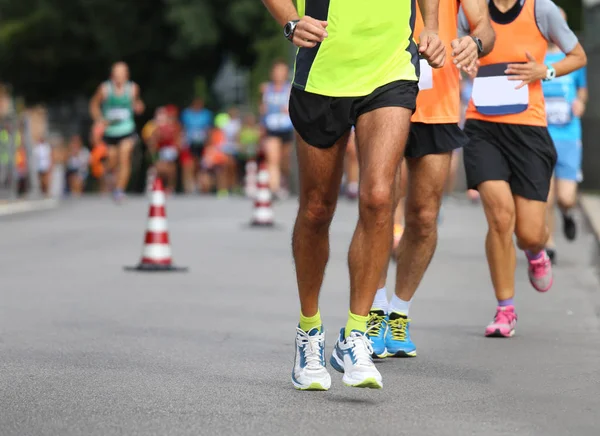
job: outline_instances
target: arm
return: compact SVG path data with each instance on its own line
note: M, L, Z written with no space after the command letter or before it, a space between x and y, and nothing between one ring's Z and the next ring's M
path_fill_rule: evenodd
M289 21L298 20L297 24L291 38L293 44L299 47L312 48L324 40L327 36L325 29L328 22L315 19L306 15L300 18L299 14L294 5L292 0L262 0L263 3L280 26L284 27ZM429 1L440 1L438 0L426 0Z
M419 7L424 23L424 28L419 38L419 46L418 50L421 56L426 59L431 67L436 68L442 68L445 62L446 50L444 44L439 37L438 33L439 27L438 17L439 7L439 0L418 0Z
M134 112L138 115L142 114L145 110L145 105L141 98L140 93L140 89L138 85L134 83L132 93L133 91L133 102Z
M100 85L90 101L89 108L90 115L94 121L99 122L104 122L101 107L102 103L105 98L104 86Z
M439 0L418 0L419 7L424 24L424 28L434 32L438 32L439 28L438 16L439 10Z
M584 115L586 108L587 102L589 97L588 93L586 76L586 72L585 68L580 70L576 73L578 77L577 84L577 97L573 102L572 109L573 113L576 117L580 118Z
M478 56L481 57L485 56L491 52L495 43L495 34L490 21L488 4L486 0L461 0L461 4L466 17L470 24L471 30L470 35L478 38L481 40L483 47L483 52Z

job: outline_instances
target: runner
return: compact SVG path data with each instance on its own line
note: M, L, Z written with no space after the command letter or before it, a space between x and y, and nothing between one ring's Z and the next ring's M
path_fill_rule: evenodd
M185 109L182 113L181 119L185 132L186 142L193 157L195 165L192 171L191 177L197 179L195 183L200 190L203 183L202 169L200 164L213 122L213 113L205 107L204 99L196 97L193 101L191 106ZM188 171L184 175L184 181L189 184L190 175Z
M141 115L144 110L144 104L140 98L140 90L137 84L129 80L129 70L127 64L123 62L113 64L110 80L100 85L90 103L90 114L95 121L103 121L106 125L103 141L109 147L108 157L109 155L108 168L117 177L113 193L115 201L119 202L124 199L131 171L131 155L137 140L136 129L134 114Z
M284 187L288 181L291 157L291 147L294 133L288 110L288 103L290 94L289 75L289 69L285 61L278 61L272 66L271 81L262 87L262 104L260 109L263 125L266 131L266 136L263 147L265 151L270 177L269 181L272 193L278 198L287 198L287 191Z
M343 372L343 384L355 387L382 388L382 377L372 361L373 346L367 335L367 321L378 281L389 260L389 237L392 231L392 184L403 153L418 92L418 52L437 68L444 64L446 51L437 34L438 0L420 0L425 9L425 30L421 33L419 48L413 41L414 17L410 1L381 0L376 7L361 0L314 2L298 1L299 13L295 10L292 0L262 0L284 29L284 34L299 47L290 102L290 116L296 131L300 181L300 204L293 237L293 247L301 309L300 320L296 336L296 350L292 381L297 390L328 390L331 380L325 366L324 332L318 305L320 291L329 254L329 229L337 202L344 166L344 157L351 128L355 126L361 182L359 189L359 217L349 254L350 284L350 309L346 326L342 328L330 361L335 370Z
M34 154L36 158L37 173L39 178L40 188L41 192L48 197L50 190L51 175L53 163L52 155L53 151L51 145L47 142L46 138L41 138L34 148Z
M529 277L532 285L538 292L546 292L551 288L553 281L551 262L544 248L549 236L546 224L546 206L552 174L556 161L556 151L548 133L542 85L542 80L552 80L581 68L586 64L586 55L581 45L562 17L556 5L550 0L490 0L489 5L490 14L497 37L497 43L493 51L481 60L481 65L475 79L465 130L470 140L464 151L464 161L469 188L479 189L489 227L486 242L486 252L498 305L494 319L485 332L486 336L510 337L514 335L517 319L514 306L516 257L513 236L516 232L518 247L525 251L529 264ZM554 43L567 55L563 60L547 65L543 63L549 41ZM461 11L460 21L462 30L468 32L469 24Z
M156 121L156 127L153 132L150 142L152 152L157 154L156 168L157 174L164 182L166 193L174 193L177 181L177 161L181 144L182 134L182 130L178 120L178 113L177 108L173 105L168 105L164 109L157 113Z
M571 241L576 238L577 226L572 213L577 201L577 186L582 180L581 166L582 162L582 140L581 118L584 114L588 98L585 69L581 69L574 72L543 84L547 115L548 129L556 148L557 154L557 162L548 201L548 210L549 238L546 244L547 252L552 262L556 262L556 250L553 236L555 228L555 214L554 207L557 200L563 221L563 231L567 240ZM558 62L565 57L561 50L554 44L550 44L545 62L551 64ZM563 17L566 22L566 14L560 9Z
M89 171L90 154L87 148L84 147L82 139L80 135L73 135L70 139L68 146L68 153L66 163L66 169L67 185L70 195L77 197L81 196L84 191L86 181Z
M455 58L441 69L434 71L425 67L421 69L420 90L405 155L407 174L408 181L396 189L407 191L404 208L405 228L397 250L397 266L395 294L389 303L385 286L387 273L385 268L371 311L369 325L373 327L371 336L374 352L377 357L395 356L400 357L416 357L416 345L411 341L409 311L411 302L435 252L437 241L437 220L451 165L453 151L465 145L468 140L458 125L460 118L460 69L470 71L480 57L490 52L494 45L495 37L488 15L485 0L464 0L460 2L474 26L471 34L458 38L458 23L457 19L459 4L456 0L440 0L440 37ZM422 20L417 18L416 31L423 27Z

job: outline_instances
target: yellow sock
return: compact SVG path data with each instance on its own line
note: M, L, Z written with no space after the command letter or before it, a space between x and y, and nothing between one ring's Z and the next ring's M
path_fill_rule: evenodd
M300 324L299 322L300 327L303 331L308 332L316 327L320 332L322 325L321 317L319 310L315 315L310 317L305 317L301 312L300 317Z
M368 316L362 316L354 314L349 310L349 315L347 323L345 329L345 337L348 337L353 330L355 330L363 333L366 331L367 327Z

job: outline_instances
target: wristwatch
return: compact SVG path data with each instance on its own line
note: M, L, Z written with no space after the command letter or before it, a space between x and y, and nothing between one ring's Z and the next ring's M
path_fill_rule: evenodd
M545 79L542 80L546 81L550 81L556 78L556 71L554 67L550 65L545 65L547 66L547 70Z
M483 53L484 50L483 45L481 39L475 36L471 35L471 37L476 44L477 46L478 54L479 58Z
M297 24L298 24L299 20L292 20L285 24L283 31L284 35L290 42L293 41L293 38Z

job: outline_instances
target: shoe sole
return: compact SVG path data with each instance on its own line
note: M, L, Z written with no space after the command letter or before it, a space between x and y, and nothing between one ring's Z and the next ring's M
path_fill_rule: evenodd
M538 288L530 278L530 283L535 290L540 293L545 293L549 291L552 288L553 284L553 276L550 281L550 283L547 288L543 289Z
M301 391L327 391L329 388L324 387L321 383L315 382L311 383L308 387L304 387L300 385L298 385L292 380L295 389Z
M343 383L345 386L350 387L358 388L377 389L381 389L383 388L382 384L375 379L373 378L368 378L357 384L351 384L344 382Z
M416 350L412 352L406 352L401 350L393 354L388 352L387 357L406 358L410 358L418 356Z
M509 338L513 337L515 333L515 329L511 330L509 334L508 335L504 334L498 329L497 329L493 332L489 332L491 333L486 332L485 336L487 337L494 338Z

